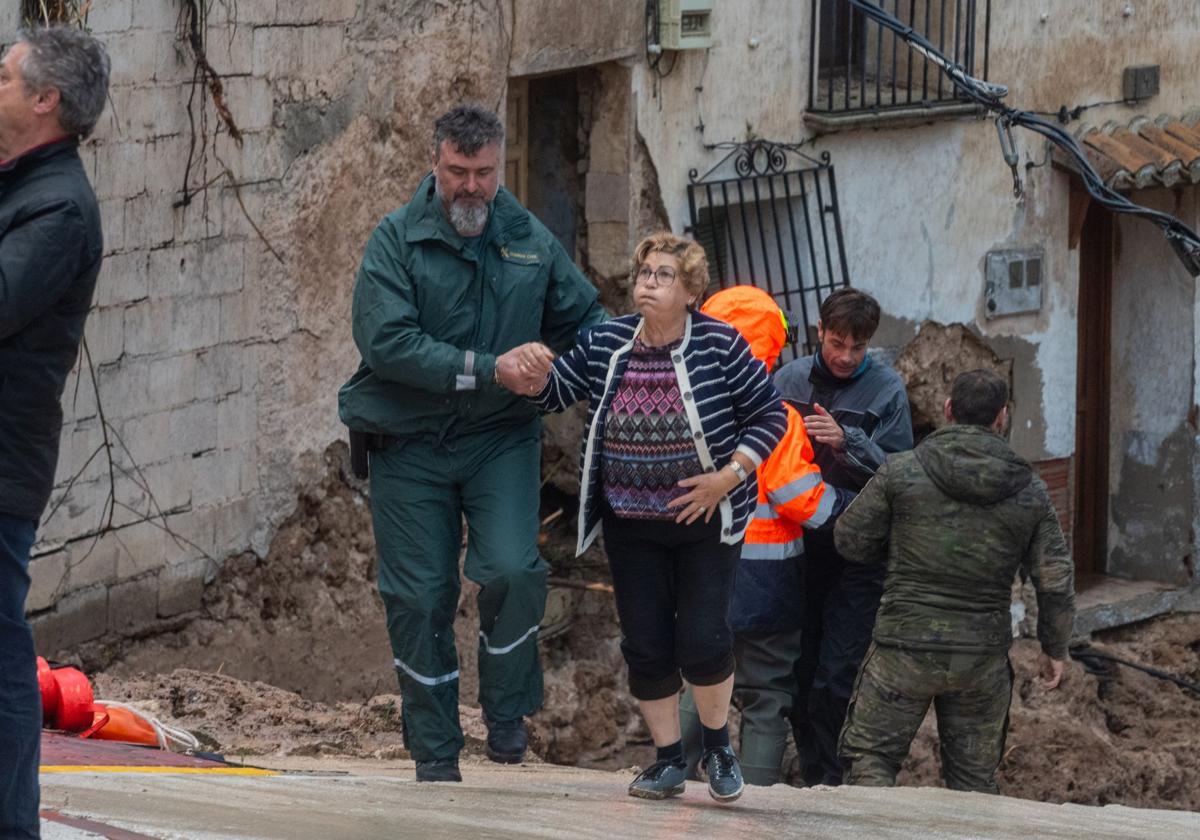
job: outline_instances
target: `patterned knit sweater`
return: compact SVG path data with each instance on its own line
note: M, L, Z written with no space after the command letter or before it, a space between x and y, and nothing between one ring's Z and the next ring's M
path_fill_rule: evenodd
M619 518L672 521L680 512L667 506L670 501L686 493L688 489L677 486L679 480L702 473L703 469L692 436L671 356L682 340L660 347L648 347L639 337L634 342L627 367L610 409L602 455L602 486L606 501Z
M705 472L713 472L725 465L736 451L745 454L757 469L786 431L787 417L780 397L761 362L755 360L748 344L732 326L702 313L690 313L682 341L671 357L697 454ZM581 451L581 484L577 554L584 552L600 533L602 456L610 407L624 375L635 338L641 333L642 318L631 314L581 330L575 346L556 359L545 387L531 399L545 411L562 411L579 400L588 399L587 432ZM753 474L718 503L722 543L740 543L757 501L757 477Z

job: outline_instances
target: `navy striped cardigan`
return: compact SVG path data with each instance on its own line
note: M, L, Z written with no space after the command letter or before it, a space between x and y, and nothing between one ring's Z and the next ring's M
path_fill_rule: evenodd
M671 355L699 460L708 473L725 466L736 450L746 454L756 467L770 454L786 430L787 420L781 398L762 363L754 358L748 344L733 326L695 311L689 314L681 344ZM577 554L581 554L594 540L600 528L601 462L606 417L626 368L629 352L644 323L639 316L630 314L582 330L574 347L555 360L548 382L532 400L545 411L559 412L585 397L590 401L581 459L581 493L578 526ZM732 545L741 540L757 500L757 474L753 473L720 501L721 541Z

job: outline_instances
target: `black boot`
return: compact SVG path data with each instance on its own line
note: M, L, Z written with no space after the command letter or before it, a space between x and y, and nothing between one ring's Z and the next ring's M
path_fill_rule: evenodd
M457 758L449 758L445 759L435 759L416 762L416 781L421 782L461 782L462 780Z
M509 721L495 721L485 714L483 718L488 730L486 749L487 756L494 762L508 764L521 763L528 745L528 735L526 725L523 718Z

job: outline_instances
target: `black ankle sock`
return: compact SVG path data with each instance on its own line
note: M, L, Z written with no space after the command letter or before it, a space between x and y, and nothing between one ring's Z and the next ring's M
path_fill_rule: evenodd
M684 763L684 752L681 739L667 746L657 748L656 761L668 761L680 765Z
M730 744L727 724L717 729L711 729L702 725L702 745L704 750L708 750L721 747L726 747Z

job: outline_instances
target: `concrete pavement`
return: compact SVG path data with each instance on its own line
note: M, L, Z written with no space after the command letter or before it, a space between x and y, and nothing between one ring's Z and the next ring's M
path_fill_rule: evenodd
M292 840L394 838L581 838L722 836L827 838L835 840L920 838L926 840L995 840L1037 837L1088 840L1129 840L1200 837L1200 815L1181 812L1050 804L925 788L752 788L733 806L717 806L701 783L690 783L684 796L664 802L639 801L624 794L631 772L611 773L542 764L505 767L478 760L463 764L463 784L415 784L411 762L344 762L291 759L292 773L267 777L176 775L170 773L106 772L43 773L43 807L154 838L178 840Z

